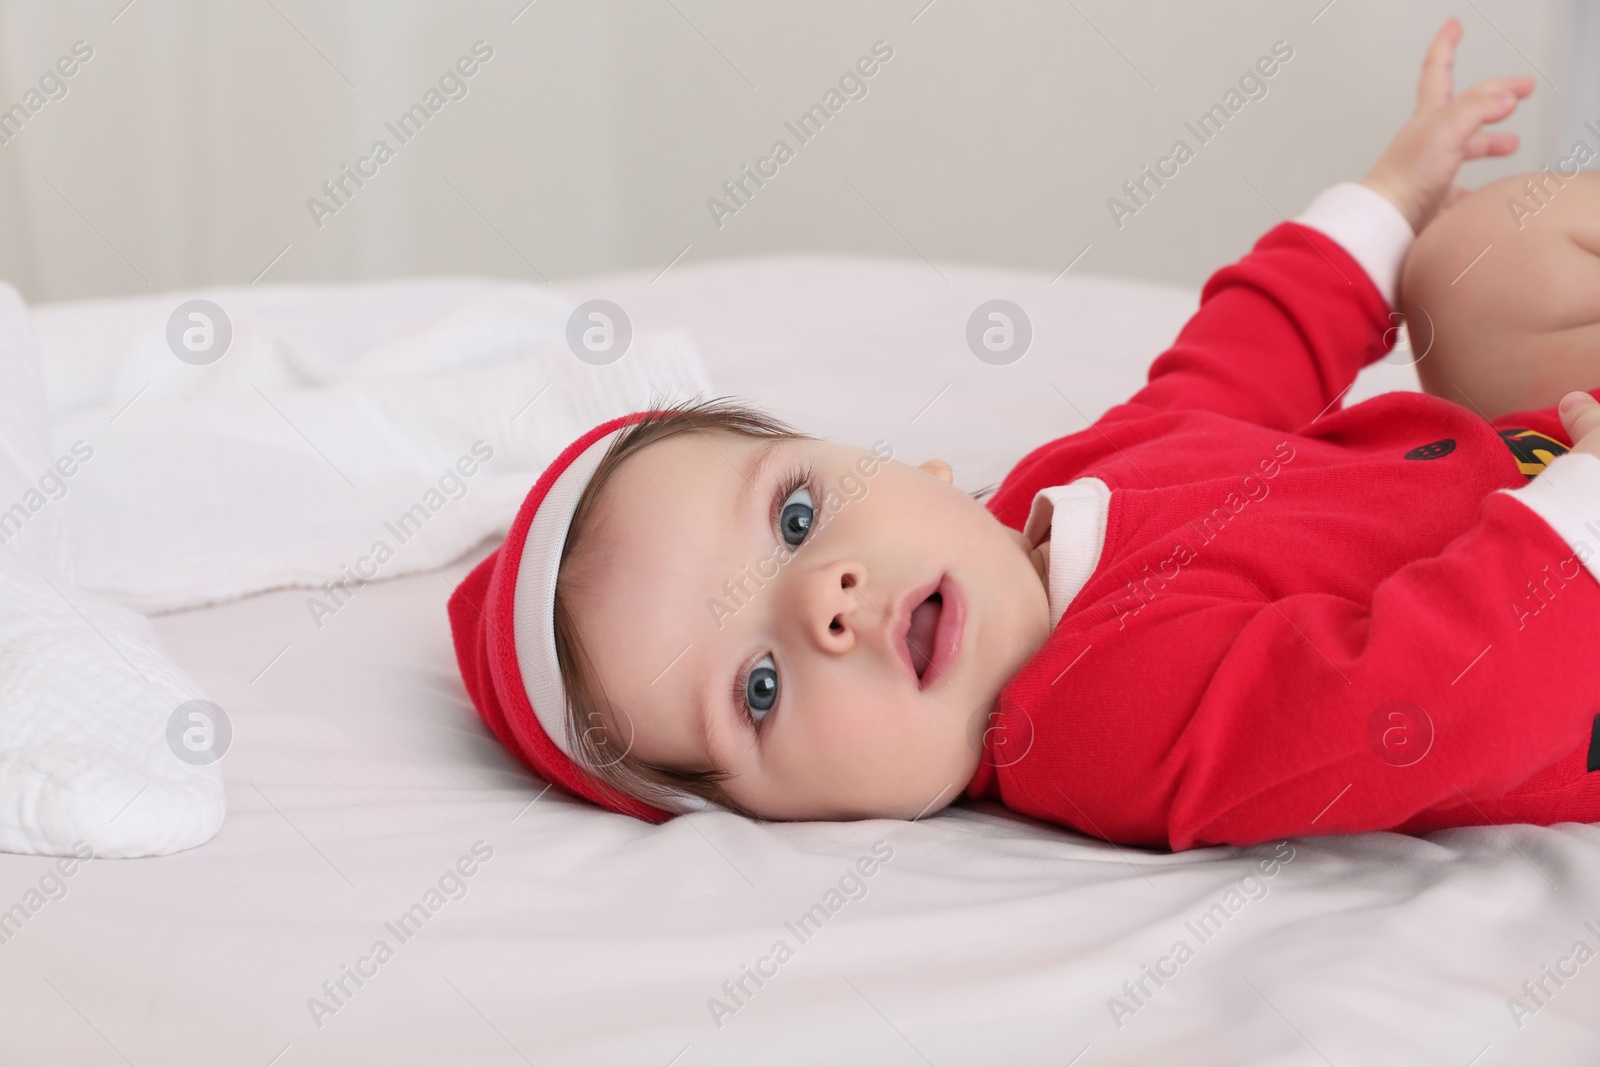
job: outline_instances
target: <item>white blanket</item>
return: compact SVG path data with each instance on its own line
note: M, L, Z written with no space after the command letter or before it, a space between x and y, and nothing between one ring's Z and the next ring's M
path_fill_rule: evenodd
M319 630L372 581L437 568L507 528L529 486L557 452L586 428L652 401L708 391L706 376L685 334L639 335L618 361L600 367L576 358L565 340L572 305L543 288L482 282L450 285L429 316L409 305L406 329L333 348L306 344L269 310L283 295L224 289L204 294L230 322L233 340L220 360L199 366L180 360L167 341L167 317L196 294L126 304L124 326L53 369L55 396L66 399L46 433L45 395L26 311L9 288L0 293L0 393L11 410L0 424L0 506L7 506L9 551L0 562L0 849L69 856L84 845L101 857L161 854L203 843L222 825L220 763L232 729L225 716L161 652L140 614L207 605L283 586L309 586L306 613ZM337 300L407 306L408 286L322 294L336 314ZM190 763L202 741L210 760Z
M83 456L92 459L92 448L53 455L47 448L45 397L33 332L25 308L13 288L0 284L0 850L57 855L135 856L176 851L208 840L221 825L224 808L222 780L216 761L191 762L181 757L186 730L211 723L190 717L202 695L195 682L166 657L143 616L72 586L70 533L62 505Z
M332 611L365 581L437 568L492 534L503 534L528 488L557 452L584 430L651 399L708 391L709 384L686 334L638 336L621 360L603 367L581 362L568 350L565 333L572 305L543 288L479 282L396 336L334 349L306 343L270 319L273 297L233 289L206 293L233 321L233 346L219 362L201 368L178 361L168 349L162 320L150 315L96 362L79 363L59 391L91 400L56 417L51 433L58 450L87 440L95 454L75 478L64 509L76 539L78 583L147 613L189 608L282 586L324 587L322 611ZM405 303L405 288L370 288L349 298ZM116 382L108 394L96 398L84 379ZM324 301L347 295L331 286ZM172 307L194 294L173 294Z

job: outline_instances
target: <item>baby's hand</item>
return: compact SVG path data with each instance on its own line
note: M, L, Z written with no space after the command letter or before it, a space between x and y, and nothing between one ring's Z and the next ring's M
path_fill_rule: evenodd
M1589 393L1574 391L1563 397L1558 406L1562 423L1573 443L1572 451L1590 453L1600 458L1600 404Z
M1445 206L1467 192L1454 186L1455 175L1463 161L1489 156L1505 156L1515 151L1519 142L1515 133L1489 133L1480 127L1510 117L1520 99L1533 92L1534 82L1528 75L1481 82L1457 96L1453 91L1453 61L1462 30L1460 23L1451 16L1437 34L1425 57L1414 112L1361 183L1387 197L1402 213L1417 233Z

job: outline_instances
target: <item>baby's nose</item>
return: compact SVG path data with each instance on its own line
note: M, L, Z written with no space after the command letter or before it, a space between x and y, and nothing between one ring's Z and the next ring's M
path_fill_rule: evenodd
M812 575L806 585L804 615L813 640L823 649L833 652L847 651L854 644L861 621L859 617L861 611L870 609L860 594L866 569L854 561L838 561Z

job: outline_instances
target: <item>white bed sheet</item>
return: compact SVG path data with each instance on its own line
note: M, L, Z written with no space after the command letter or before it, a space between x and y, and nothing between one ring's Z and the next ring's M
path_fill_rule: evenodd
M231 814L208 845L164 859L88 862L0 948L0 1063L145 1064L883 1064L1593 1064L1600 1041L1600 963L1587 961L1519 1024L1507 1004L1581 942L1600 950L1600 828L1574 825L1298 840L1273 877L1241 882L1275 847L1162 855L1123 850L985 806L957 808L917 823L759 825L725 814L686 816L657 829L545 792L481 728L455 675L443 601L472 561L367 587L319 631L293 589L155 620L162 642L232 718L236 740L223 762ZM1080 426L1129 391L1193 306L1193 292L1103 279L1037 275L910 262L790 257L648 271L562 286L572 299L614 299L642 330L685 328L694 336L719 391L749 394L809 429L861 443L885 437L903 459L944 454L968 488L997 481L1028 447ZM980 365L960 340L971 308L996 296L1020 303L1035 321L1034 350L1009 369ZM480 841L494 854L404 943L388 927ZM894 855L804 943L789 927L876 846ZM103 307L73 304L40 312L47 360L104 328ZM794 952L719 1028L707 1004L782 939ZM0 912L39 885L54 860L0 855ZM1138 1006L1122 990L1182 938L1196 952ZM382 940L394 954L338 1004L322 989ZM1226 917L1203 944L1188 925L1219 903ZM1403 368L1378 368L1353 396L1407 380ZM1115 1019L1107 1003L1118 995L1138 1009ZM338 1009L314 1019L310 997Z

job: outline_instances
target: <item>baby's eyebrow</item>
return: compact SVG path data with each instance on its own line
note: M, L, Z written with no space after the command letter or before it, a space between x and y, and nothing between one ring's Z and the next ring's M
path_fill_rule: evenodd
M765 443L751 454L745 469L741 473L746 483L742 491L738 510L742 512L748 505L749 497L754 493L766 470L773 460L783 442L781 439L774 439Z
M694 725L699 736L700 753L703 757L702 764L715 772L728 773L722 761L718 756L712 742L712 733L714 726L727 712L731 686L729 681L724 681L716 677L709 677L699 692L693 708L697 721Z
M712 751L709 732L712 694L716 692L717 686L713 680L702 694L696 708L701 749L704 754L705 762L714 770L722 770Z

